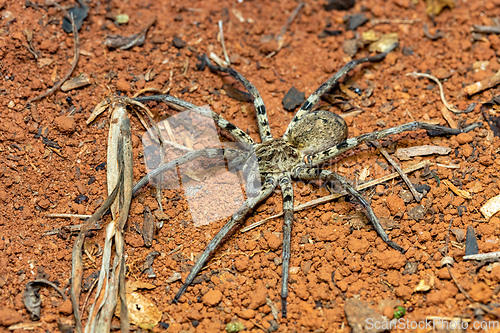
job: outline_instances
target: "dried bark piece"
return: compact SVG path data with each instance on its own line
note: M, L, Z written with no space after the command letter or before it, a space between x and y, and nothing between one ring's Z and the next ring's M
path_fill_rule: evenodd
M436 154L445 155L449 154L452 150L451 148L442 146L425 145L421 146L417 146L408 148L398 148L394 155L400 160L409 160L414 157L419 156L424 156Z
M84 74L81 75L76 77L74 77L65 82L61 87L61 91L65 92L79 88L84 87L82 86L90 85L91 83L90 79Z
M447 180L443 180L442 182L446 185L457 195L463 198L468 199L472 199L472 197L469 191L459 189L449 181Z
M139 33L134 34L130 36L112 35L107 36L104 42L104 45L111 49L118 49L125 50L133 47L134 46L138 46L142 45L145 41L147 32L151 26L156 22L156 18L148 23Z
M494 197L489 199L480 209L481 212L485 217L488 221L493 215L500 211L500 195Z

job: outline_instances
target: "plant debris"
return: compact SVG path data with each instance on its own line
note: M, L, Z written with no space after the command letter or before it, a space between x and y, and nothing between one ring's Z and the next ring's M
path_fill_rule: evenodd
M25 287L25 291L23 293L23 302L26 308L30 315L31 319L36 321L40 320L42 300L38 291L42 285L47 285L53 288L66 300L67 298L63 291L58 288L55 284L47 280L43 279L39 279L28 282Z
M146 35L151 26L156 22L156 18L146 24L144 28L139 32L130 36L125 37L120 35L108 35L104 41L104 45L111 49L117 49L126 50L135 46L140 46L144 44L146 37Z

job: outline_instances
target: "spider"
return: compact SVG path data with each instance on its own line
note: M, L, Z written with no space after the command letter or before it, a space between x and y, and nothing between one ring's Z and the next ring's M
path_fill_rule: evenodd
M250 152L236 149L214 148L192 151L175 160L161 166L148 176L152 177L179 165L200 157L222 157L242 164L247 178L247 198L243 204L210 242L192 269L174 298L176 304L219 245L241 225L247 215L279 186L282 192L284 218L283 233L281 298L282 316L286 319L290 259L291 253L291 234L293 218L293 196L292 179L333 181L337 183L361 204L365 210L368 218L383 241L393 248L403 253L404 249L391 240L379 222L368 201L345 179L333 171L321 169L319 165L365 142L379 139L406 131L423 129L440 134L454 135L470 131L483 124L475 123L461 129L457 129L420 122L414 122L362 135L348 139L348 129L344 119L332 112L321 110L312 110L319 98L351 70L361 63L382 61L388 52L377 55L353 60L348 63L310 95L294 116L282 138L273 138L265 107L260 94L252 84L234 69L213 65L205 54L201 61L213 72L221 72L229 74L242 84L253 98L261 141L257 143L246 133L211 110L198 108L194 111L208 117L212 117L218 126L232 134L237 141L250 145ZM138 102L162 101L172 107L179 109L193 109L197 106L168 95L135 98ZM253 153L256 157L258 168L253 168L248 161ZM134 193L149 181L145 178L134 187Z

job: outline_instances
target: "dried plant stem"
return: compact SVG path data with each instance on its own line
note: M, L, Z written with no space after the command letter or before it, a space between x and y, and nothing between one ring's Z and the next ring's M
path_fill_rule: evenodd
M293 212L311 208L319 204L322 204L338 198L348 194L345 192L340 193L336 193L313 200L309 201L305 203L294 207ZM379 184L384 182L395 178L399 176L399 173L395 172L388 175L372 181L365 183L355 188L359 191ZM248 226L241 229L240 232L246 232L254 228L263 224L269 220L282 216L283 212L274 215L254 223ZM429 161L423 161L419 163L409 167L402 170L402 172L406 174L425 167L431 164Z
M403 171L400 167L390 156L386 150L382 147L378 141L372 141L371 143L378 149L390 164L394 167L408 187L417 202L420 202L423 196L423 195L417 192L413 185L410 181L408 177Z
M80 49L78 30L77 30L74 19L73 14L70 14L69 16L72 26L73 33L74 39L74 56L72 64L69 70L63 78L51 88L42 94L28 100L27 105L33 102L49 96L61 87L65 81L67 81L71 75L78 64Z
M231 64L231 63L229 59L225 45L225 43L223 31L223 21L221 20L218 21L219 32L220 34L221 44L223 51L224 56L226 61L229 67Z

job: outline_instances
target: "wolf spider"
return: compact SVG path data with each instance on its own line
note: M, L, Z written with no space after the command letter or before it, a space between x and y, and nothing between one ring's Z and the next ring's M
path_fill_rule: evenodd
M250 152L244 152L238 149L214 148L192 151L177 159L161 166L149 175L151 177L199 157L223 157L236 163L243 163L243 170L247 176L247 199L233 215L206 247L174 298L174 302L177 302L217 248L244 220L245 216L270 195L279 184L282 191L284 219L283 234L281 300L282 298L282 316L287 317L286 304L288 293L288 284L291 249L291 233L293 218L293 196L292 179L333 181L337 183L363 206L369 219L382 240L391 247L403 253L404 249L390 239L378 220L368 201L344 178L332 171L319 168L321 164L365 142L379 139L406 131L423 129L440 134L454 135L470 131L482 124L474 123L462 129L456 129L419 122L414 122L365 134L352 138L348 138L348 128L343 118L329 111L313 110L320 97L352 69L361 63L380 61L385 58L387 52L375 56L352 60L308 97L292 119L282 138L273 138L267 116L266 109L260 94L252 84L234 69L213 65L205 55L202 60L212 72L223 72L229 74L242 84L252 96L262 143L256 143L249 135L214 112L207 109L198 108L193 111L208 117L212 117L221 128L231 133L237 141L250 145ZM136 98L138 102L161 101L179 110L197 108L193 104L180 100L168 95L153 96ZM244 164L252 153L257 159L258 169L250 167L251 163ZM149 180L145 179L136 185L135 192Z

